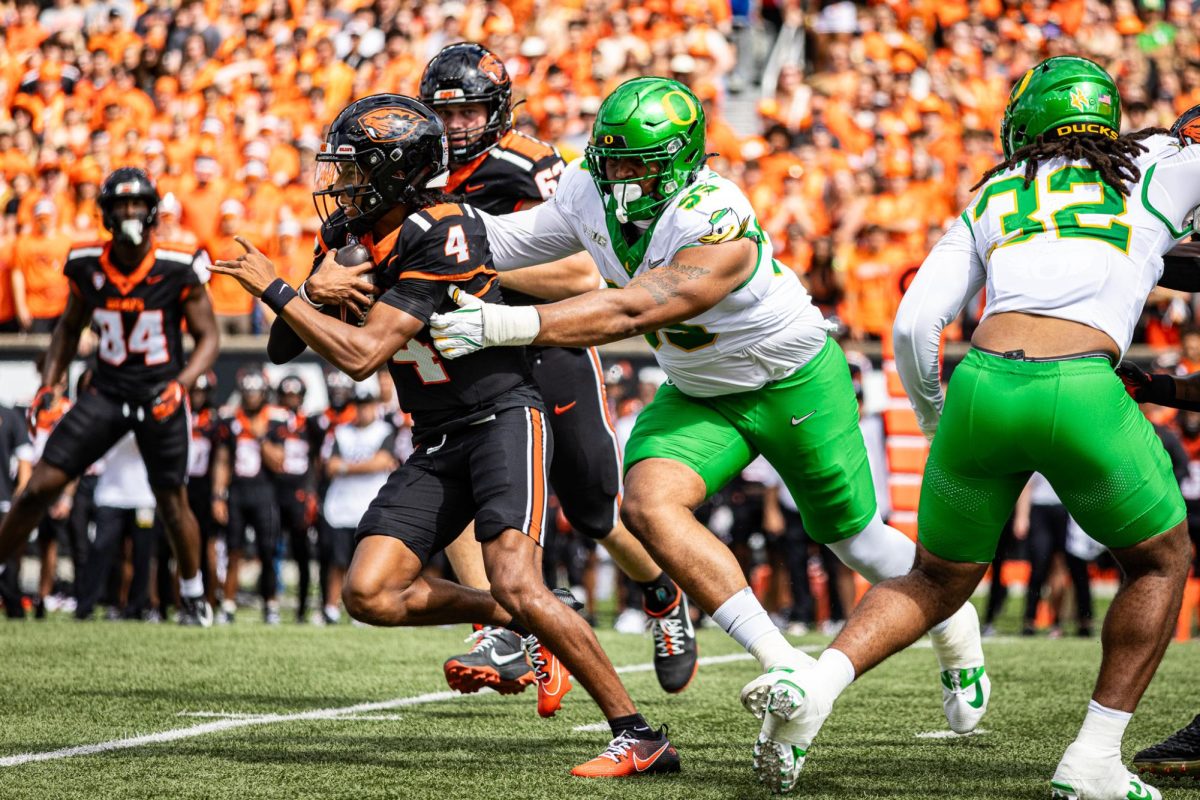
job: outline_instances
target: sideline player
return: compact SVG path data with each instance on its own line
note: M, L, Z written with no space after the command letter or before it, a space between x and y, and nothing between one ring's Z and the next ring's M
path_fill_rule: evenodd
M213 612L204 598L200 566L200 534L186 494L189 443L187 393L197 378L211 367L217 355L218 332L204 281L207 277L208 254L158 241L154 234L159 196L143 170L126 167L116 170L104 180L98 199L104 226L114 235L109 243L78 246L70 252L64 272L71 286L67 306L51 338L39 390L30 407L35 415L53 401L53 390L77 352L81 332L90 321L99 330L98 359L92 383L53 431L26 487L0 525L0 562L24 541L57 496L131 429L135 435L179 569L182 624L210 626ZM190 358L184 359L182 327L185 322L196 344Z
M431 320L438 350L452 358L492 345L538 344L584 346L645 334L670 379L638 418L625 452L626 494L621 511L626 523L687 594L768 670L796 670L813 661L789 645L750 590L732 552L695 519L693 510L761 454L776 467L798 502L806 530L871 582L904 574L913 565L914 543L880 520L847 362L799 281L777 261L746 197L736 186L705 167L704 112L698 100L682 83L650 76L624 82L601 105L584 162L566 168L554 197L536 209L484 219L498 268L507 269L555 260L586 248L611 287L552 304L526 308L491 306L455 291L464 308ZM944 709L954 731L973 730L985 709L989 689L974 608L962 604L958 612L934 631L933 645L940 665ZM769 674L742 701L761 717ZM772 779L790 780L790 763Z
M698 651L686 597L619 521L620 469L619 447L609 420L600 357L594 348L527 347L530 369L547 408L555 449L549 480L570 525L605 546L620 569L640 585L654 643L654 666L661 688L672 693L684 690L696 672ZM500 58L476 43L457 43L445 47L428 63L420 83L420 99L441 116L449 135L451 172L445 191L460 194L472 207L497 215L534 207L552 196L565 164L552 145L512 130L512 82ZM474 633L472 652L447 659L445 671L450 686L468 693L485 686L522 688L520 675L511 677L525 662L497 663L521 647L518 638L512 632L488 627ZM466 584L486 591L488 583L477 544L468 532L446 551L458 577ZM534 305L545 301L508 287L533 282L533 292L547 289L537 284L547 273L531 269L526 275L511 272L501 276L502 294L507 305ZM582 291L596 287L599 278L592 269Z
M973 200L925 261L899 307L895 325L896 363L925 434L934 437L920 497L918 557L910 574L874 587L814 669L774 688L771 711L798 746L808 747L839 695L853 679L912 641L968 598L990 563L1003 525L1032 471L1045 475L1080 526L1110 549L1123 571L1123 581L1103 623L1101 668L1078 737L1068 746L1051 780L1051 796L1076 800L1160 799L1162 794L1125 769L1120 751L1123 734L1169 643L1191 559L1182 497L1161 442L1111 369L1129 346L1141 308L1162 273L1162 255L1188 232L1185 219L1200 202L1200 148L1154 130L1118 136L1122 107L1115 82L1101 67L1083 58L1058 55L1029 70L1012 89L1001 128L1005 160L982 177ZM967 355L954 372L943 403L938 361L939 333L987 283L987 305Z
M476 622L509 627L546 645L570 670L598 704L612 727L613 739L603 754L571 771L584 777L621 777L678 771L680 761L663 730L653 731L637 711L587 622L567 609L542 580L540 539L546 523L546 476L552 445L541 402L521 350L496 351L449 364L436 356L426 323L435 310L451 308L444 289L454 281L490 300L501 299L479 211L444 200L449 157L445 128L438 115L411 98L384 94L355 101L338 115L319 154L316 198L326 220L331 206L344 213L370 251L382 293L361 326L344 323L316 310L276 275L272 262L243 240L246 255L214 265L213 271L235 277L253 296L260 297L307 345L353 378L364 379L387 363L403 406L414 417L414 455L392 474L359 523L355 548L342 597L352 617L377 625L423 625ZM456 538L473 518L491 583L490 593L421 575L428 558Z

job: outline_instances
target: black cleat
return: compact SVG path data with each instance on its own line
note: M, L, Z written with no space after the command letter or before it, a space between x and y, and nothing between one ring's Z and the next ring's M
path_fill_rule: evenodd
M520 635L503 628L488 626L474 631L466 641L474 643L471 650L465 654L452 657L444 663L444 672L448 685L453 689L462 693L474 693L485 687L489 687L502 694L514 694L522 692L535 681L534 671L528 662Z
M691 682L698 668L698 647L686 597L680 589L675 603L666 610L657 614L646 610L655 647L654 662L655 671L661 687L668 693L682 692Z
M211 607L203 597L195 598L181 598L178 619L180 625L187 626L211 627L213 623L213 612Z
M1200 714L1190 724L1170 736L1162 742L1151 746L1137 753L1133 760L1133 765L1139 774L1188 779L1200 779Z

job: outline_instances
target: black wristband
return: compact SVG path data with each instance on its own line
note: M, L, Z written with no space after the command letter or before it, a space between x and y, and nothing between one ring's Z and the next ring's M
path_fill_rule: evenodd
M276 315L281 314L285 306L292 300L298 297L298 293L281 278L276 278L264 291L261 299Z

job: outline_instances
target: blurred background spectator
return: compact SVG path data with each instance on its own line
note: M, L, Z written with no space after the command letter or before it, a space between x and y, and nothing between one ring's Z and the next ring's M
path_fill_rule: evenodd
M622 80L644 74L670 75L690 85L705 105L712 165L746 187L782 260L802 275L824 311L855 338L878 338L899 298L903 276L920 264L932 236L969 198L969 188L997 158L997 127L1013 80L1044 56L1073 52L1094 58L1118 77L1126 104L1126 129L1167 124L1200 98L1200 18L1194 0L938 0L878 0L858 3L817 0L569 0L477 0L437 3L414 0L154 0L74 3L63 0L0 1L0 202L0 330L44 331L61 312L66 290L57 266L68 243L104 237L94 199L102 175L122 165L143 166L172 200L163 204L163 235L226 254L237 232L286 264L287 278L299 280L318 221L311 203L313 160L326 126L349 100L381 90L414 94L425 62L444 45L461 39L481 42L502 57L517 86L516 126L558 144L567 159L580 155L601 99ZM1196 313L1190 296L1164 292L1147 311L1137 341L1173 346ZM260 331L268 320L243 295L217 277L211 285L226 332Z

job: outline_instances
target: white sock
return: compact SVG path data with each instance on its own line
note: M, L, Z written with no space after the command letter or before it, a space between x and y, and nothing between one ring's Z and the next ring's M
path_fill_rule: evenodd
M764 670L768 670L781 662L794 657L796 650L784 638L750 588L748 587L731 596L712 614L712 619L744 648L758 659Z
M196 598L203 595L203 580L199 571L191 578L180 578L180 593L183 598Z
M828 690L830 702L836 699L855 679L855 669L846 655L842 652L832 648L827 648L818 658L811 674L812 679L824 689Z
M1114 756L1119 759L1123 735L1132 716L1132 712L1126 712L1110 709L1091 699L1083 724L1075 741L1101 756Z
M841 561L873 584L891 578L907 574L913 566L916 552L915 543L899 531L883 523L877 512L864 529L850 538L828 545Z
M977 611L968 602L946 620L930 630L931 643L941 670L964 669L982 666L984 662L981 637Z

